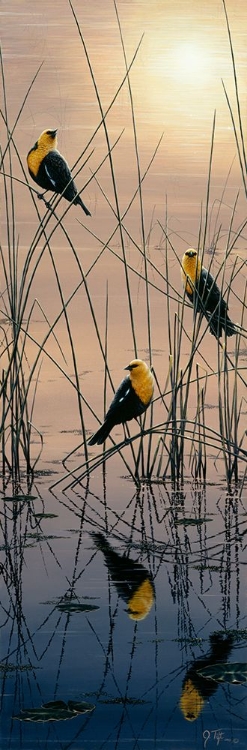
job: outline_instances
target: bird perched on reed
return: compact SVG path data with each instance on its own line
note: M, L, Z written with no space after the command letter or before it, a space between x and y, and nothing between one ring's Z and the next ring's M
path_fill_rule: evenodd
M153 376L147 364L143 361L139 359L133 359L125 369L129 370L129 374L121 383L116 392L113 400L106 415L104 423L94 435L88 440L89 445L102 444L105 440L114 426L136 418L145 412L149 405L153 396L154 384Z
M219 339L224 331L227 336L231 336L237 333L237 328L228 315L228 307L215 280L208 270L203 266L196 250L190 247L184 254L182 258L182 269L181 267L182 282L187 296L194 307L195 312L202 312L209 324L210 333Z
M81 199L78 193L67 162L57 149L57 130L44 130L41 134L36 142L27 155L28 170L33 180L42 188L46 191L50 190L58 194L63 194L64 198L69 201L80 205L83 209L86 215L92 215ZM42 198L44 194L42 194L38 197Z

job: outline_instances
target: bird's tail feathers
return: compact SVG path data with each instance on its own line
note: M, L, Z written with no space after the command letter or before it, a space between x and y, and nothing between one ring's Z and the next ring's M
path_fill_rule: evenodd
M225 327L227 337L228 336L236 335L238 332L238 326L237 326L231 321L229 317L227 317Z
M224 317L220 317L216 314L211 315L207 313L205 316L208 320L210 332L217 338L221 337L224 331L227 337L238 334L238 328L230 319L228 315Z
M75 201L73 202L78 205L80 205L87 216L91 216L91 214L89 210L84 203L79 195L78 195Z
M108 436L112 428L112 424L109 424L109 422L105 422L93 436L89 439L88 444L89 445L95 445L95 444L99 445L103 444L106 439Z

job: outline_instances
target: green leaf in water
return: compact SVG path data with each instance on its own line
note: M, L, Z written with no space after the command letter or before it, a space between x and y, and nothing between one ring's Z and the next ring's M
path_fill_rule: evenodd
M176 519L174 522L175 526L178 525L182 525L186 526L193 525L200 525L206 522L212 521L212 519L210 518L203 518L199 519L193 518L184 518L180 519Z
M98 702L103 704L122 705L144 705L150 702L143 699L137 699L129 697L124 698L120 697L116 697L116 698L102 700L102 699Z
M21 721L38 722L45 722L66 720L74 718L84 713L93 711L96 705L87 703L83 701L76 701L70 700L67 705L63 700L58 700L56 701L52 701L45 703L40 707L22 709L19 715L13 716L13 718Z
M40 519L53 518L57 518L58 516L58 514L50 513L35 513L34 516L35 518Z
M65 701L61 700L57 700L55 701L50 701L43 704L42 703L42 708L51 709L66 709L67 711L67 705Z
M1 663L0 664L0 676L4 676L6 674L11 673L15 673L18 671L24 672L28 671L32 671L38 669L40 669L40 667L34 667L33 665L23 664L3 663L5 662Z
M207 666L198 671L198 675L199 674L207 679L213 680L217 682L226 682L232 684L242 684L247 682L247 663L228 663L220 663L213 665Z
M69 602L62 602L58 604L56 608L60 611L63 612L69 613L84 612L89 612L94 611L99 609L99 607L95 605L85 604L73 601Z
M38 499L38 497L37 496L29 495L14 495L12 496L6 496L2 497L2 500L8 502L17 502L15 501L22 502L29 502Z
M68 703L68 708L73 711L77 712L78 714L82 714L93 711L95 709L95 705L93 704L88 703L84 701L79 701L69 700Z
M45 722L66 720L74 718L77 716L77 713L69 710L68 708L58 708L54 707L52 708L39 707L31 709L23 709L19 715L13 716L13 719L17 719L21 721L40 722Z
M37 541L42 542L40 541L45 541L53 539L65 539L70 538L66 536L50 535L45 535L38 532L34 533L28 532L26 535L27 538L31 538L36 540Z

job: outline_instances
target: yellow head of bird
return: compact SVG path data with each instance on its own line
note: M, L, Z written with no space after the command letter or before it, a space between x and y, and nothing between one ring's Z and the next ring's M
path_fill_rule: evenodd
M135 359L128 363L130 364L123 369L128 370L129 370L132 375L133 373L133 376L138 373L138 377L143 371L143 373L148 371L149 370L148 366L143 360L139 359Z
M194 286L195 285L200 276L201 270L201 262L195 249L189 248L184 254L182 258L182 266L181 271L182 281L188 294L193 294L193 287L189 284L188 279L192 279L191 280Z
M38 174L40 166L43 160L52 150L56 149L57 145L57 130L48 129L48 130L43 131L34 145L28 153L27 158L28 167L30 172L34 179Z
M186 251L185 251L184 255L188 258L193 258L197 256L197 251L195 249L191 248L190 248Z
M139 397L143 404L148 405L152 397L154 388L154 381L153 376L149 367L143 360L139 359L133 359L125 369L129 370L131 383L137 396Z
M48 129L44 131L43 131L37 140L38 148L43 150L47 153L57 147L57 129L51 130L53 129Z

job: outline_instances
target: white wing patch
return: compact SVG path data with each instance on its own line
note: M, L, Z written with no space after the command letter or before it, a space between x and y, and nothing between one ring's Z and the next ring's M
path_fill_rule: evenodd
M45 168L45 170L50 181L53 185L55 187L56 187L56 183L54 179L52 179L52 178L46 165L47 164L44 164Z
M119 403L124 401L126 397L130 392L130 388L128 388L125 393L124 396L123 396L119 399Z

